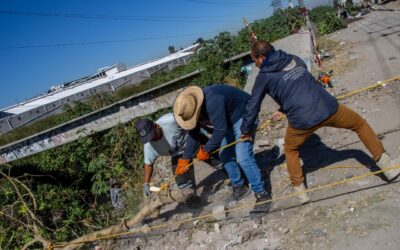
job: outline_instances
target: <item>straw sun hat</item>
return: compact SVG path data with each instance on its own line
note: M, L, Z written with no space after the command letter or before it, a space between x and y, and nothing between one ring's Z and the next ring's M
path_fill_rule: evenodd
M181 91L176 98L173 105L173 113L176 121L183 129L188 130L195 128L198 120L202 104L204 99L204 95L202 89L196 86L190 86Z

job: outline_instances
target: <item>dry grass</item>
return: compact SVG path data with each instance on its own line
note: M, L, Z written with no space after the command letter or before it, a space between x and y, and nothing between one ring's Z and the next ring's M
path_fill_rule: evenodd
M342 44L329 38L327 35L322 37L318 38L317 42L318 46L318 51L323 50L330 53L331 57L323 60L322 63L322 67L316 71L328 71L333 70L334 78L339 76L345 73L350 71L357 64L357 60L349 58L349 51L351 51L354 45L347 43Z

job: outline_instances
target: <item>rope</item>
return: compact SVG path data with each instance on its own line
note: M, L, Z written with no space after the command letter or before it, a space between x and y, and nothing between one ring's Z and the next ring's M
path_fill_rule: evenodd
M313 188L309 188L303 191L275 197L265 201L252 204L247 204L226 210L186 219L173 222L162 223L158 225L146 227L146 230L153 230L181 224L188 222L210 218L218 214L222 214L239 210L270 202L273 202L294 197L304 193L311 193L320 190L325 189L344 184L378 174L395 169L400 169L400 165L384 168L380 170L353 177L332 183L318 186ZM51 244L47 247L50 250L63 247L74 244L82 244L115 238L121 236L133 234L144 231L144 229L131 230L131 231L99 237L93 240L82 241L73 243L59 244ZM357 90L351 92L337 97L338 100L340 100L359 93L365 91L369 90L400 79L399 75L368 87ZM214 154L224 149L243 141L241 138L210 153ZM170 182L172 182L176 176L175 174L173 177L161 185L161 189L157 193L169 187ZM255 131L263 129L271 123L271 119L269 119ZM342 166L325 167L325 169L354 168L356 167ZM195 159L188 167L189 167L199 160ZM279 166L285 168L286 164Z
M177 176L177 174L173 174L175 175L173 176L166 181L160 185L160 190L156 192L157 194L163 190L164 190L168 189L169 185L174 181ZM230 143L211 152L210 155L212 155L221 151L234 145L245 140L241 139L240 139L236 141ZM270 119L268 119L263 125L258 128L257 129L256 131L262 130L263 129L270 124L272 120ZM187 167L187 169L194 165L195 163L199 161L200 160L194 159Z
M338 100L341 100L359 93L373 89L388 83L394 82L396 80L400 80L400 75L388 79L373 85L353 91L351 92L337 97ZM170 178L166 181L160 185L160 189L157 193L157 195L160 191L168 189L170 184L174 181L177 176L176 174ZM235 141L224 146L210 153L210 155L212 155L219 152L240 142L244 140L240 139L236 141ZM263 125L259 127L256 131L262 130L272 122L269 118ZM186 167L189 168L195 164L199 160L195 159Z
M315 169L328 170L339 169L343 169L360 168L366 168L363 166L332 166L328 167L308 167L305 169ZM287 168L287 165L286 164L282 164L278 166L278 169L283 168Z
M244 204L240 206L222 211L218 212L211 213L204 215L181 220L176 221L172 222L162 223L158 225L146 227L145 229L136 229L131 231L99 237L93 240L89 240L77 242L70 244L71 243L52 245L51 249L55 248L59 248L74 244L81 244L93 242L115 238L121 236L133 234L145 231L158 229L176 225L179 225L187 222L191 222L197 220L201 220L215 216L213 215L223 214L240 210L246 208L250 208L256 205L264 204L270 202L274 202L290 198L306 193L311 193L316 191L330 188L341 185L346 184L353 181L363 179L367 177L379 174L388 171L396 169L400 169L400 164L390 167L384 168L380 170L341 180L336 182L330 183L307 189L303 191L291 193L287 195L277 196L273 198L264 201L251 204Z
M338 100L344 99L353 95L376 88L385 84L396 81L396 80L400 80L400 75L399 75L397 76L396 76L378 83L372 85L368 87L362 88L351 92L337 97Z
M177 176L177 174L175 174L175 175L168 179L168 180L161 184L160 189L157 193L161 192L163 190L169 189L168 188L171 182L173 182ZM244 140L240 139L236 141L235 141L224 146L210 153L210 155L212 155L219 152L240 142ZM199 160L195 159L187 166L187 169L194 165L194 163L199 162Z

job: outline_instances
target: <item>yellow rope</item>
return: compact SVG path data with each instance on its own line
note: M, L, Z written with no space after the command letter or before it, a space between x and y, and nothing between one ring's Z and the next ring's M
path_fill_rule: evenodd
M359 93L362 92L367 91L372 89L383 85L397 80L400 80L400 75L399 75L397 76L396 76L378 83L372 85L364 88L359 89L343 95L337 97L338 100L340 100L348 97Z
M391 78L364 88L359 89L343 95L337 97L338 100L344 99L350 96L357 94L361 92L370 90L374 88L376 88L383 85L400 79L400 76L396 76ZM168 189L170 184L173 182L177 175L176 174L170 178L165 182L160 185L160 189L157 193L163 190L164 190ZM235 141L220 148L212 152L211 155L221 151L226 148L230 147L244 140L240 139L236 141ZM262 130L263 129L271 123L271 119L268 119L264 124L259 127L256 131ZM194 164L199 160L195 159L186 167L189 168L194 165ZM336 167L332 168L324 168L327 169L333 169L338 168L340 167Z
M365 168L365 166L331 166L329 167L318 167L312 168L314 167L309 167L306 169L317 169L317 168L321 170L327 170L338 169L342 169L359 168ZM282 164L277 167L279 168L287 168L287 165L286 164Z
M341 180L336 182L330 183L307 189L303 191L291 193L287 195L278 196L265 201L260 202L252 204L244 204L240 206L222 211L210 213L205 215L185 219L172 222L162 223L158 225L146 227L146 228L137 229L126 232L115 234L99 237L93 240L82 241L78 242L72 243L53 245L52 248L58 248L63 247L74 244L81 244L103 240L115 238L121 236L128 235L145 231L158 229L181 224L197 220L200 220L213 217L215 215L222 214L239 210L246 208L250 208L254 206L270 202L274 202L294 197L304 193L311 193L320 190L330 188L348 183L353 181L358 180L381 173L392 170L396 169L400 169L400 164L390 167L384 168L380 170Z
M160 189L157 193L161 192L163 190L169 189L168 188L170 184L177 176L177 174L176 174L170 178L165 182L161 184ZM223 150L224 149L234 145L242 141L242 139L235 141L224 146L210 153L210 155L211 155ZM200 160L195 159L186 167L189 168L194 165L194 163L198 162Z
M158 225L147 227L146 230L152 230L185 223L197 220L201 220L207 218L213 217L214 215L219 214L236 211L241 209L253 207L253 206L270 202L274 202L280 200L287 199L305 193L309 193L328 188L340 185L345 184L352 181L361 179L387 171L400 168L400 165L396 165L396 166L385 168L378 171L372 172L357 176L346 179L336 182L307 189L303 191L289 194L289 195L278 196L274 198L265 201L252 204L247 204L223 211L215 213L212 213L201 216L191 218L173 222L162 223ZM362 89L356 90L344 95L336 97L338 100L343 99L361 92L369 90L380 86L387 83L400 79L400 76L397 76L381 82ZM75 244L81 244L93 242L102 240L115 238L120 236L132 234L145 231L143 229L130 230L132 231L99 237L93 240L83 241L72 243ZM242 139L240 139L224 146L216 150L211 153L212 154L216 153L226 148L234 145L242 141ZM168 188L171 181L173 181L176 176L175 174L171 179L161 185L161 190ZM67 243L68 244L49 245L49 249L64 247L73 244ZM270 119L257 129L257 131L263 129L271 123ZM346 166L336 166L324 168L327 169L350 168ZM196 159L187 167L192 166ZM287 164L280 166L283 167Z
M160 190L156 193L158 193L169 188L169 186L174 180L177 176L177 174L174 174L173 176L166 181L160 185ZM243 141L243 139L239 139L239 140L232 142L224 146L217 149L210 153L210 155L212 155L219 152L236 144ZM259 127L256 131L262 130L263 129L271 123L271 119L268 119L263 125ZM194 163L198 162L200 160L195 159L186 167L189 168L194 165Z

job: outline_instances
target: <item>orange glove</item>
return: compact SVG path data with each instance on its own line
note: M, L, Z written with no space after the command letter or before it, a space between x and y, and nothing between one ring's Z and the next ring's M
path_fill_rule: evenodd
M180 159L182 158L178 159L178 162L175 172L176 175L182 175L186 173L189 169L189 165L190 161L189 159Z
M204 145L201 145L196 158L201 161L204 161L210 158L210 153L205 151L204 150Z

